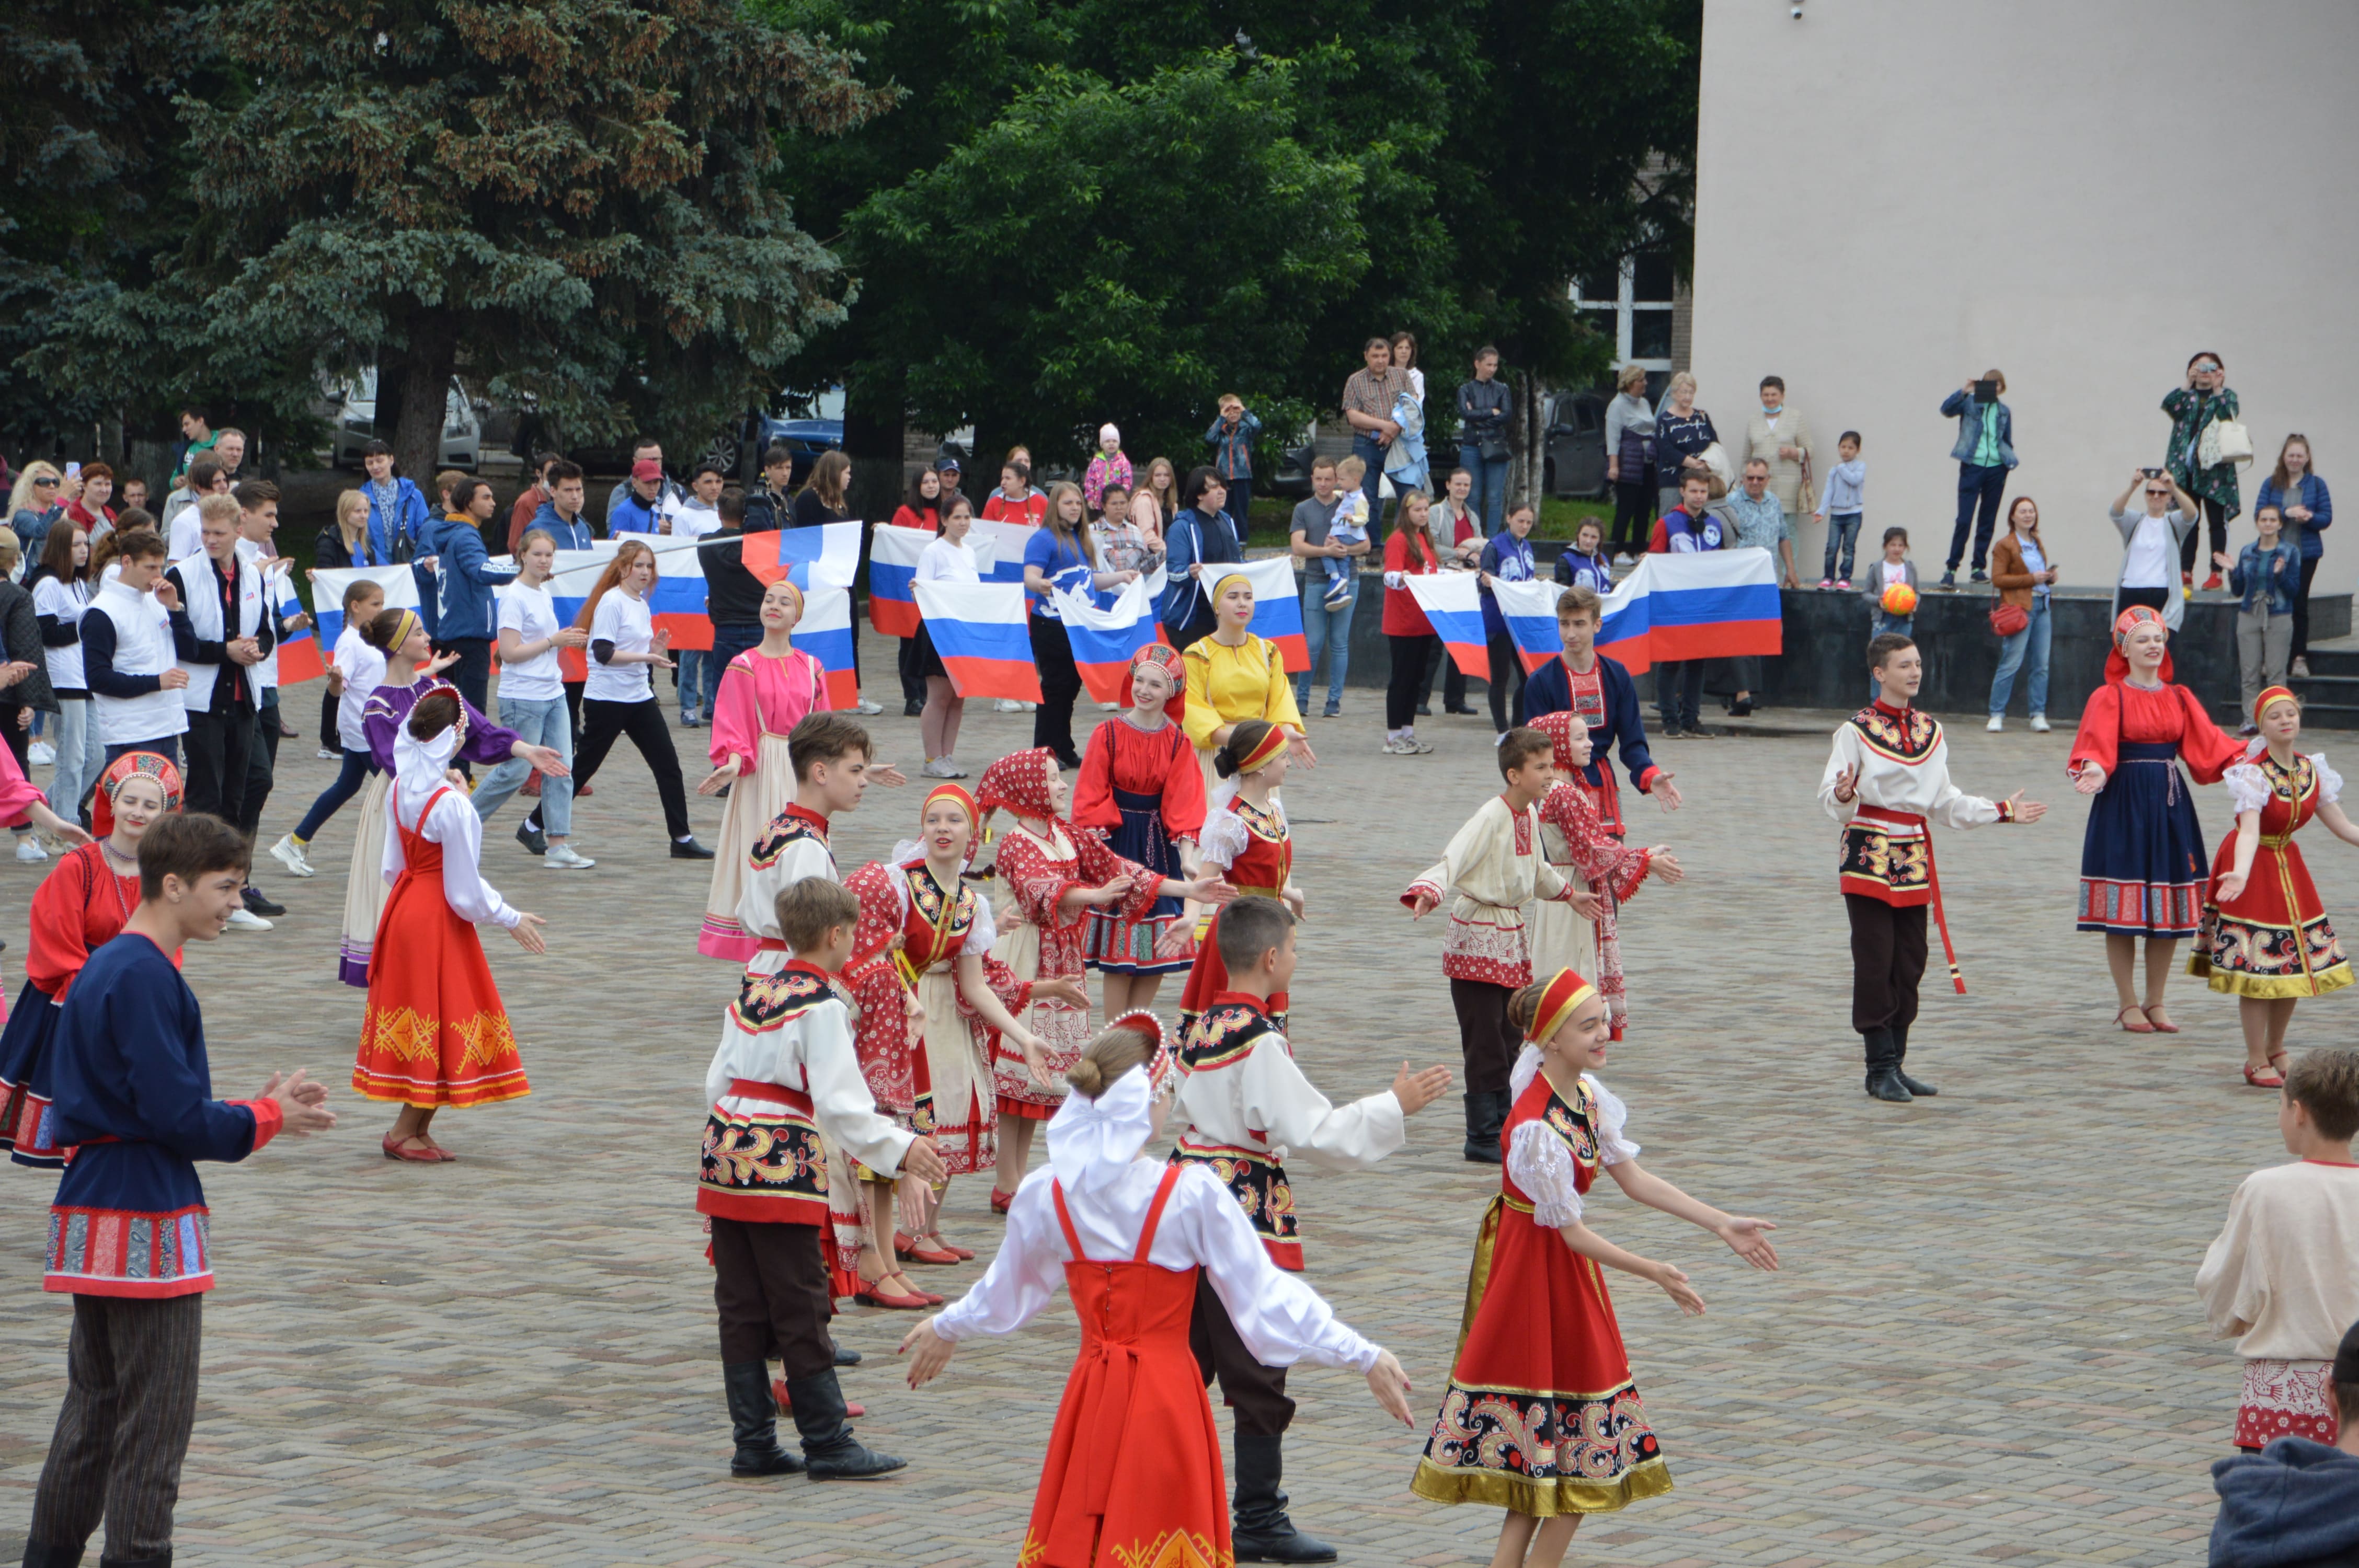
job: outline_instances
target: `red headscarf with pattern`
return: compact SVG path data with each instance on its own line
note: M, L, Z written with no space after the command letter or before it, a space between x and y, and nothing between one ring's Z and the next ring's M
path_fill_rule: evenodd
M1549 739L1553 748L1553 762L1558 771L1570 774L1583 765L1576 761L1574 735L1588 736L1587 725L1570 709L1549 713L1531 722L1531 727L1538 730Z
M144 775L156 779L163 787L166 812L179 810L184 792L181 775L170 761L153 752L133 752L121 756L101 774L92 801L93 835L102 839L109 837L114 825L113 803L117 791L133 777Z
M1005 808L1021 818L1054 823L1058 816L1051 800L1049 781L1059 768L1053 752L1046 747L1036 747L1008 754L988 765L979 780L975 798L984 814Z
M1153 662L1164 669L1172 683L1172 694L1164 705L1165 714L1175 721L1182 719L1185 707L1185 682L1182 660L1178 651L1164 643L1157 643L1141 647L1135 652L1121 681L1119 700L1125 710L1136 707L1131 676L1141 664Z

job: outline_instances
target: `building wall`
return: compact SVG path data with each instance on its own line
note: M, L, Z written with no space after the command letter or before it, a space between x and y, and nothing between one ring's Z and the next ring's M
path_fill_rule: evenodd
M1861 429L1869 472L1863 549L1893 523L1908 526L1919 568L1937 572L1955 514L1954 424L1937 414L1944 395L1991 365L2005 371L2021 466L2009 491L2038 499L2045 535L2069 584L2111 583L2121 551L2105 510L2136 466L2161 462L2169 427L2158 406L2196 351L2219 352L2259 454L2242 480L2245 516L2230 526L2230 553L2251 537L2251 501L2288 431L2311 436L2321 473L2359 503L2359 381L2348 364L2359 327L2359 292L2349 286L2359 222L2359 99L2349 81L2359 56L2359 6L2332 0L1974 0L1973 5L1807 0L1797 22L1787 0L1705 0L1691 359L1702 405L1731 438L1740 437L1762 373L1782 374L1829 467L1838 430ZM2359 525L2329 531L2318 589L2346 589L2359 566ZM1814 581L1824 535L1805 511L1798 554Z

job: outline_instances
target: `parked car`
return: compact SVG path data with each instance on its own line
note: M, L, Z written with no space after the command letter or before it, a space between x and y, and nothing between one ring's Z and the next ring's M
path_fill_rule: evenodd
M763 455L773 445L785 445L794 455L791 483L799 484L823 452L842 449L843 441L842 389L832 388L810 398L784 398L773 411L748 410L734 430L717 433L700 460L710 460L747 485L757 480Z
M1545 493L1558 497L1603 497L1608 490L1603 437L1606 397L1593 392L1572 392L1553 395L1546 434Z
M379 435L375 427L376 370L372 365L351 376L330 383L323 389L325 416L332 423L331 463L334 468L358 470L365 445ZM447 396L438 467L473 472L478 470L483 442L480 415L457 377L451 377Z

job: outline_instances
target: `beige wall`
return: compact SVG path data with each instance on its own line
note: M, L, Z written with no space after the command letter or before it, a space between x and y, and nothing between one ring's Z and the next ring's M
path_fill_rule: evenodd
M2318 589L2348 590L2359 562L2359 6L2345 0L1805 0L1799 22L1784 0L1706 0L1701 76L1692 362L1705 406L1726 437L1739 437L1762 373L1780 373L1812 427L1821 480L1842 427L1863 431L1868 471L1864 553L1886 524L1906 525L1929 581L1940 569L1955 509L1954 423L1938 416L1945 394L1991 364L2006 371L2020 466L2007 493L2032 493L2068 585L2112 582L2120 549L2104 511L2136 466L2160 463L2169 427L2158 406L2198 350L2220 353L2260 455L2243 473L2244 516L2230 525L2230 554L2251 537L2251 502L2284 434L2300 429L2314 440L2320 470L2354 511L2328 535ZM1824 535L1806 510L1798 553L1814 582Z

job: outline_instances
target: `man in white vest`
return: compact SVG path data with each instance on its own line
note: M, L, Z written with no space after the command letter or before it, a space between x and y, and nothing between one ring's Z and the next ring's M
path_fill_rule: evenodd
M80 624L86 683L91 690L106 765L130 752L153 752L179 764L189 716L181 693L190 682L188 673L178 667L168 612L179 603L174 589L164 579L168 554L161 535L148 528L131 528L119 535L117 561L100 586Z
M185 808L214 814L234 824L242 816L251 751L257 731L258 667L275 643L259 571L238 549L240 506L232 495L209 494L200 502L201 552L169 568L166 579L175 589L179 606L169 613L179 665L189 676L181 694L188 710ZM268 929L268 925L242 907L232 915L233 929Z

